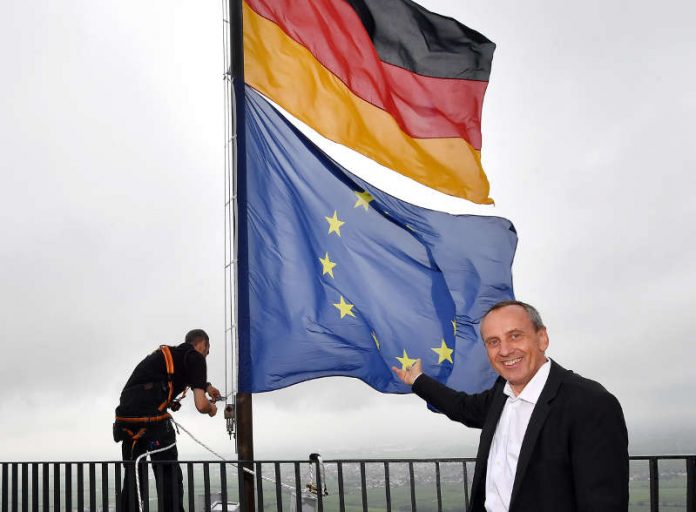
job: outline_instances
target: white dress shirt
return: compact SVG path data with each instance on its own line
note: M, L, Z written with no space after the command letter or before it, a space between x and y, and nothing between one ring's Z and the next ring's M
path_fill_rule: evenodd
M510 384L506 381L503 392L508 396L494 434L488 458L485 489L486 493L485 508L487 512L505 512L509 510L511 495L517 468L518 460L522 443L532 412L547 381L550 369L550 360L546 360L522 391L519 396L515 396Z

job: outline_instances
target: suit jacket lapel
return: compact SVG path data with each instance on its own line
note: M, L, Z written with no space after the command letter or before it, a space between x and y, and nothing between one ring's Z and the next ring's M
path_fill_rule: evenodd
M549 375L546 383L535 406L533 411L523 439L517 466L515 478L511 495L510 505L512 506L522 481L541 430L550 410L550 403L555 397L567 371L552 360Z
M486 474L487 470L487 461L494 434L500 417L506 401L508 397L502 392L504 381L500 378L496 383L496 391L484 424L481 435L478 448L476 469L472 483L472 504L478 492L478 488Z

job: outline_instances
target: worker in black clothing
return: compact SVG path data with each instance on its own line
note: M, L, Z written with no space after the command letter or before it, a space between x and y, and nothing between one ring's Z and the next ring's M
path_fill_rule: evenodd
M134 462L142 454L170 446L167 450L150 454L151 461L177 461L178 453L175 443L175 432L167 409L178 410L180 406L178 395L190 387L193 391L195 406L199 412L213 417L218 412L214 401L221 398L219 390L207 382L206 358L210 349L209 336L201 328L188 332L183 343L175 347L162 345L139 363L128 380L121 394L114 425L114 440L122 442L122 456L125 467L124 483L119 507L121 511L138 511ZM179 464L163 464L154 468L158 493L166 511L183 511L183 479ZM141 491L147 483L146 466L142 463L138 469Z

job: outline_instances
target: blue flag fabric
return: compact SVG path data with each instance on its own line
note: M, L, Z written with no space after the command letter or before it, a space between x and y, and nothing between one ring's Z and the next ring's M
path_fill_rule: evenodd
M511 267L518 238L510 221L499 217L457 216L417 207L390 196L349 173L320 150L253 89L247 87L245 100L247 265L240 267L239 280L248 279L248 316L239 325L239 388L241 392L266 392L318 377L342 375L359 378L378 391L390 393L411 392L392 372L391 366L406 366L421 357L425 372L456 389L474 393L490 386L495 378L478 335L478 322L487 309L498 301L513 298Z

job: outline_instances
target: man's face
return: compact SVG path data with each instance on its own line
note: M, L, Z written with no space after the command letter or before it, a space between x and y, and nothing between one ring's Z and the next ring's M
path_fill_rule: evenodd
M510 305L493 311L485 316L481 324L481 333L492 367L509 383L517 396L546 361L545 351L549 343L548 336L545 328L535 329L526 311L522 306Z
M194 343L194 349L205 357L209 354L210 346L210 345L209 341L201 339Z

